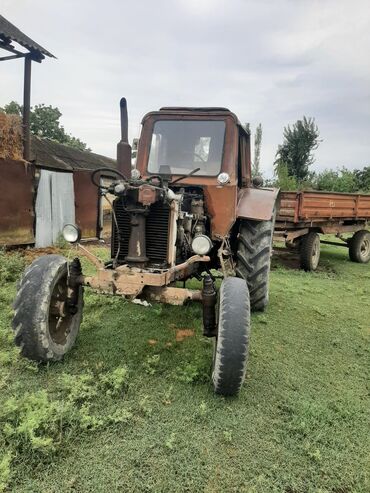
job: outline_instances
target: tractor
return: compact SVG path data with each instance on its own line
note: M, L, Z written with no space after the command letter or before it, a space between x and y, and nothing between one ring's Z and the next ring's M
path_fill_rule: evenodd
M90 177L102 196L112 197L111 260L102 262L80 243L80 229L71 223L64 226L63 236L97 266L97 275L84 276L78 256L70 261L60 255L46 255L38 258L24 271L14 303L13 326L16 344L25 357L42 362L61 360L73 345L78 333L83 311L83 291L85 287L128 299L181 305L192 300L202 303L204 336L214 339L211 379L215 393L227 396L238 394L245 378L250 334L250 311L265 311L269 297L269 273L277 195L278 190L263 188L260 178L251 179L250 135L230 110L220 107L165 107L144 116L138 145L136 167L132 166L130 146L128 140L128 123L126 98L120 101L121 121L121 139L117 147L117 167L109 171L111 179L104 183L98 173L108 170L95 170ZM201 281L201 290L187 289L185 281L194 277Z

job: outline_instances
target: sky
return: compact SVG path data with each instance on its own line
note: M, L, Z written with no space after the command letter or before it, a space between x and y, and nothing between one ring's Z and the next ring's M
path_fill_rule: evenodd
M130 139L139 136L141 120L145 113L166 106L224 106L233 111L242 123L249 122L253 130L260 121L263 127L261 166L265 176L272 176L275 153L283 138L283 128L304 116L314 117L319 128L321 141L312 170L340 167L359 168L370 164L370 4L368 0L107 0L86 0L55 2L48 0L0 0L0 13L25 33L56 56L56 60L47 58L42 64L32 63L32 104L56 105L63 114L61 121L68 132L86 142L94 152L114 157L119 135L119 100L124 95L128 101ZM13 99L22 102L23 64L19 59L0 63L0 107Z

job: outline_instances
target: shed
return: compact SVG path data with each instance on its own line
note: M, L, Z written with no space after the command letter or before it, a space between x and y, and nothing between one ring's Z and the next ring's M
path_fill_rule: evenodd
M35 207L36 219L36 226L35 243L38 248L50 245L56 242L64 225L68 223L76 223L81 229L83 238L99 238L102 227L102 205L98 190L91 181L91 172L98 169L106 168L108 174L108 168L116 168L116 161L107 157L87 151L79 150L56 142L49 139L45 139L35 136L31 136L31 161L35 167L35 173L37 188ZM104 172L98 173L103 176Z

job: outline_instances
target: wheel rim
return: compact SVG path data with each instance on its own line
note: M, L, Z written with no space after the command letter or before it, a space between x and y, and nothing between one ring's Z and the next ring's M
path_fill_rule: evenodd
M68 311L66 304L68 294L67 277L65 273L56 283L52 292L50 301L49 312L49 330L50 336L54 343L61 345L65 344L70 330L73 317Z
M366 259L370 256L370 240L369 238L365 238L362 243L360 248L360 252L361 258Z
M318 265L320 256L320 239L317 237L313 243L312 250L312 264L315 269Z

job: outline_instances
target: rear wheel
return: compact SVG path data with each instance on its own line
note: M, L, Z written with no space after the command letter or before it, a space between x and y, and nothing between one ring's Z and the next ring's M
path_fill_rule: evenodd
M249 337L250 329L250 308L248 287L244 280L234 277L228 277L222 281L219 296L219 308L218 333L216 340L213 359L212 380L215 393L227 396L231 396L238 393L245 379L246 367L248 356Z
M38 361L53 361L60 360L72 347L76 339L82 318L83 300L83 288L79 288L77 307L73 310L69 310L66 302L68 293L67 278L67 261L64 257L57 255L48 255L36 259L26 270L19 284L19 288L14 303L14 316L12 325L15 333L15 342L21 349L21 354L30 359Z
M301 268L307 271L315 271L318 267L320 256L320 237L318 233L314 232L310 232L303 236L301 240L300 251L300 262Z
M359 263L365 263L369 262L370 258L370 233L366 230L360 230L353 235L349 242L349 256L351 261Z
M274 218L269 221L262 221L242 220L238 237L236 269L236 275L241 278L246 280L249 289L250 299L250 303L252 311L262 311L267 307L269 299L269 278L272 249L272 245L274 225Z

